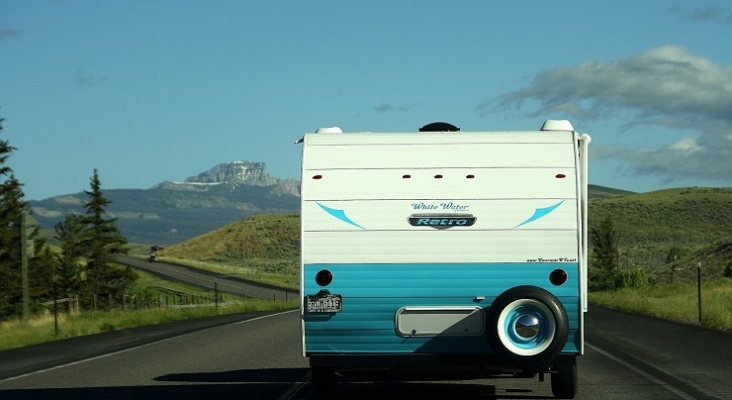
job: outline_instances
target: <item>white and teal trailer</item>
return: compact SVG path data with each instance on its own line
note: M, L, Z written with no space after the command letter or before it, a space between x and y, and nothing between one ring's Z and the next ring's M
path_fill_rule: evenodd
M538 131L461 132L452 125L437 122L412 133L344 133L338 128L320 129L303 137L301 204L301 301L303 353L311 360L313 389L319 397L327 397L336 387L339 375L373 373L388 379L450 379L500 375L526 377L550 375L553 393L560 398L573 398L577 389L576 356L583 354L584 313L587 308L587 152L590 136L578 134L568 121L547 121Z

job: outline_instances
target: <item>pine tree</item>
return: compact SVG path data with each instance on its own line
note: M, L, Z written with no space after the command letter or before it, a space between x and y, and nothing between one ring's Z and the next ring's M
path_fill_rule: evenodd
M623 275L619 269L618 240L617 232L612 218L608 217L590 231L590 236L593 252L592 265L594 268L590 270L589 283L589 289L592 291L616 290L624 285Z
M138 276L130 268L122 269L117 268L112 265L115 255L127 253L126 240L119 231L115 223L117 218L106 218L106 208L111 202L102 195L101 184L96 168L94 172L90 182L91 191L84 191L90 200L85 204L86 214L81 220L85 226L82 244L86 251L87 264L84 270L85 276L81 286L81 294L84 302L89 303L94 295L110 294L116 297L121 297L132 285Z
M15 177L12 170L6 163L15 148L11 146L7 140L0 140L0 320L23 311L20 303L22 294L20 234L14 226L14 222L23 210L27 209L27 203L22 200L24 196L22 189L22 185ZM3 128L1 123L5 120L0 117L0 133Z
M612 272L616 270L619 264L618 245L618 237L614 222L609 216L602 221L598 227L594 228L590 232L594 255L594 266L599 269L604 270L608 272Z
M26 206L22 199L22 192L20 184L12 174L8 179L0 182L0 320L22 313L22 306L21 247L20 232L14 228L14 222Z
M0 177L8 175L12 173L11 168L5 164L7 159L16 148L12 147L7 140L0 140ZM0 133L3 129L2 122L5 120L2 118L0 118Z
M61 252L56 255L57 266L56 271L58 292L65 295L74 294L78 292L81 280L80 271L84 254L84 249L82 246L84 238L84 225L82 216L75 214L68 214L63 222L57 223L54 228L55 232L54 237L61 243Z

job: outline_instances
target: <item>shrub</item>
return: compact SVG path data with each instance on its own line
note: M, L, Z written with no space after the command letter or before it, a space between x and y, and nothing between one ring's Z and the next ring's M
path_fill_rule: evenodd
M651 286L651 281L645 269L638 267L633 268L618 269L610 271L605 269L596 269L590 274L588 286L590 291L612 291L624 288L637 289L643 289Z
M110 332L115 330L115 326L112 324L108 322L105 322L101 324L99 328L100 332Z

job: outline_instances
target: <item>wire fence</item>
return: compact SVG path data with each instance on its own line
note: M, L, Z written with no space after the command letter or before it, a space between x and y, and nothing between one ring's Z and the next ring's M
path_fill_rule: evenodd
M134 294L115 297L110 294L94 295L91 300L75 295L70 295L66 298L58 299L56 301L58 311L66 311L70 313L79 313L83 311L128 311L201 307L213 307L225 303L227 299L225 295L221 293L214 295L199 295L180 293L178 294ZM51 301L43 304L52 307L55 302Z

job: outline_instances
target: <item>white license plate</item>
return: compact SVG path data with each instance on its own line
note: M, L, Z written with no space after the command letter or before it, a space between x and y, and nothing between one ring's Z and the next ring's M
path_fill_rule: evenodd
M342 308L342 295L324 294L326 295L310 295L306 296L306 311L310 313L340 312Z

